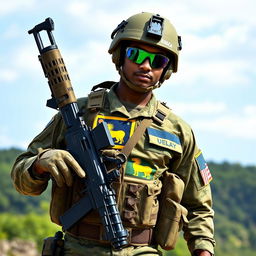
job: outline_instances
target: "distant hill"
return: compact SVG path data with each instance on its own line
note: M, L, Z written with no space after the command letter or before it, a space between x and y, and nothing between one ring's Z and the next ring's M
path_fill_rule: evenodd
M230 255L235 256L251 256L255 254L256 248L256 199L255 195L256 187L256 166L243 166L239 164L232 164L226 162L219 164L210 161L209 166L214 178L212 182L212 191L214 200L215 220L216 237L217 243L216 256L223 256ZM0 173L1 177L0 182L1 193L0 194L0 213L28 213L32 211L40 213L40 202L44 200L49 201L50 195L49 190L40 197L31 197L19 195L12 186L10 175L11 167L17 155L21 153L21 150L12 148L7 150L0 150ZM177 255L169 253L165 255Z
M11 173L11 168L17 156L23 152L20 149L12 148L8 150L0 150L0 186L1 190L0 197L0 212L21 213L28 213L32 211L40 211L40 202L44 200L49 200L50 196L50 188L43 195L34 197L21 195L16 191L12 184L10 173Z
M215 224L217 243L220 250L218 255L225 255L226 252L237 252L237 254L233 253L232 256L237 255L241 255L245 256L250 255L255 255L256 247L256 198L255 194L256 190L256 183L255 179L256 175L256 166L243 166L239 164L230 164L226 162L221 164L209 163L210 168L214 177L212 184L212 190L214 202L214 208L216 215L215 220ZM232 255L227 253L226 255Z

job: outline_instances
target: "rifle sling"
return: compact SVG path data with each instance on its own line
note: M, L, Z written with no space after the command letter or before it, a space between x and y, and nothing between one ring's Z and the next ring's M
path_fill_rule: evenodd
M139 140L143 135L147 127L148 127L153 123L153 119L143 119L139 126L138 126L133 134L122 149L121 152L122 153L128 158L128 157L132 150L135 146Z
M125 145L121 151L121 153L125 154L127 158L139 140L143 135L147 127L148 127L154 122L158 123L158 124L162 125L165 118L170 112L170 109L164 104L158 101L157 106L157 110L155 114L152 118L146 118L142 120L139 126L138 126L133 134Z

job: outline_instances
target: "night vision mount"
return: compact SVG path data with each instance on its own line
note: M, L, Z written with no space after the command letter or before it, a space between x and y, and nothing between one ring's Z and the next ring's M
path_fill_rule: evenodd
M162 36L162 33L164 25L164 18L162 18L158 13L157 15L153 15L149 21L149 24L147 28L147 35L153 37L154 37L160 40Z

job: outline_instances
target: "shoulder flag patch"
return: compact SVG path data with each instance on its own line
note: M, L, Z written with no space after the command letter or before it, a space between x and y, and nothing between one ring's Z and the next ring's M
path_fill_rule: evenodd
M207 164L205 160L201 151L199 151L199 152L195 157L200 173L203 180L204 184L205 185L209 184L212 179L213 179Z

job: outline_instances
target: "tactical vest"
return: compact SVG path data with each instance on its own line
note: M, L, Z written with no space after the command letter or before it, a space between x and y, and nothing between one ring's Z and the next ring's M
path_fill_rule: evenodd
M135 245L146 245L150 243L153 235L153 229L156 225L159 212L159 202L158 198L161 193L162 187L161 175L155 180L139 179L125 175L124 170L122 168L120 179L112 184L116 194L117 204L124 225L128 230L130 234L130 244ZM102 225L98 216L97 212L93 211L71 228L68 232L77 237L87 238L91 240L99 241L104 243L104 234ZM133 134L121 151L127 156L128 156L139 140L143 135L147 127L154 123L160 127L163 123L165 118L170 113L170 109L165 104L158 102L157 110L152 118L143 120L140 125L136 128ZM104 82L104 83L94 86L88 97L87 113L90 112L86 117L87 125L91 126L96 116L104 107L106 94L108 89L113 86L114 82ZM63 214L68 208L81 198L83 189L83 185L78 178L75 178L74 185L72 188L67 188L61 192L60 192L58 187L53 188L51 210L54 211L54 201L58 201L58 190L63 196L63 192L68 203L60 210ZM61 213L57 214L51 214L51 216L61 215ZM59 224L57 219L53 219L54 222Z
M123 222L126 227L151 227L155 226L159 207L157 197L161 193L162 183L159 179L153 180L136 179L125 175L122 169L122 175L118 182L114 182L113 186L116 192L117 203ZM135 130L133 136L128 141L121 152L128 156L139 140L143 135L147 127L149 127L153 122L161 126L163 123L166 116L170 113L170 109L165 104L158 102L157 110L152 119L144 119L141 123ZM104 106L106 91L116 83L114 82L105 82L93 87L91 92L88 97L88 108L91 114L89 118L90 125L92 125L93 120Z

